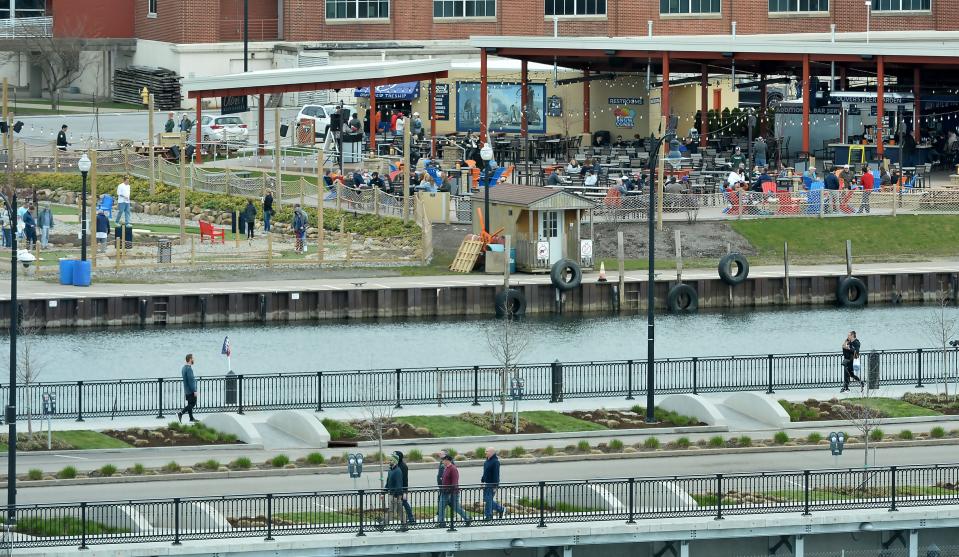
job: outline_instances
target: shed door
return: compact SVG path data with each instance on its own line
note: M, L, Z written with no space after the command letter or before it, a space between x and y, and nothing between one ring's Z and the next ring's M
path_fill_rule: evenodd
M563 212L559 211L540 211L540 238L549 242L549 260L550 266L563 258L563 241L564 231Z

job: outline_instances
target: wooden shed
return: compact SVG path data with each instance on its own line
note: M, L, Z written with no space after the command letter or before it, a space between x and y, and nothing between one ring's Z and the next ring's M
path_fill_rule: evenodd
M516 270L530 272L548 271L552 264L564 258L576 261L585 269L593 268L592 211L594 203L582 196L559 189L545 187L508 184L500 184L490 188L490 215L485 216L489 219L491 232L503 227L503 235L510 235L512 244L516 250ZM484 205L483 194L475 194L472 199L473 222L474 234L481 232L476 210ZM580 224L585 216L590 220L589 232L583 237Z

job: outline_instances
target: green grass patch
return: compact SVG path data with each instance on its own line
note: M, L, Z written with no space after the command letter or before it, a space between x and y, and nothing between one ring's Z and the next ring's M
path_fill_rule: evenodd
M784 431L780 431L775 433L773 437L773 441L777 444L782 445L790 441L789 435Z
M521 416L531 423L538 425L551 432L568 432L593 431L607 429L599 424L578 419L558 412L548 411L528 411L521 413Z
M231 468L246 470L252 468L252 462L250 458L244 457L239 457L229 464Z
M515 446L510 450L509 455L510 457L517 458L523 457L526 453L525 447L520 446Z
M281 454L272 458L269 462L273 467L277 468L281 468L289 464L290 460L288 456Z
M726 444L722 436L714 436L709 439L708 444L710 447L717 448L723 447Z
M604 510L599 508L583 507L559 501L544 503L544 509L555 512L594 512ZM522 497L516 502L522 506L536 509L540 508L541 500L537 498L533 499Z
M214 471L218 470L220 466L220 462L214 459L210 459L196 464L196 468L201 469L209 470L210 471Z
M84 531L84 525L79 518L63 516L52 518L18 517L15 529L20 533L43 538L67 536L80 536ZM130 530L111 527L88 520L85 529L87 535L127 533Z
M778 402L789 415L791 422L796 422L813 420L818 417L818 411L808 407L804 404L800 403L794 403L781 399Z
M555 447L551 446L553 445L547 445L543 450L543 454L546 456L551 456L555 455L556 452Z
M614 451L621 452L624 448L624 443L618 439L614 439L609 442L609 449Z
M112 476L117 473L117 466L110 464L106 464L99 469L99 473L103 476L108 477Z
M53 432L53 438L61 441L79 450L94 449L104 449L131 448L131 445L122 441L98 432L82 430L73 430L71 431L61 431Z
M901 430L898 435L899 439L906 440L911 440L914 438L913 433L909 430Z
M589 442L585 440L582 440L577 443L576 448L578 451L583 452L589 452L591 449Z
M142 463L136 463L128 470L137 475L144 475L146 468Z
M812 432L806 438L809 443L811 443L815 444L822 440L822 438L823 438L821 434L817 432Z
M654 409L654 418L658 423L676 426L677 427L684 427L700 423L696 418L679 414L675 412L662 409L658 407ZM646 415L646 408L636 405L631 408L632 412L642 416Z
M935 438L941 438L945 437L946 433L943 427L937 426L930 430L930 437Z
M433 437L455 437L485 435L492 435L493 432L475 425L453 417L443 416L408 416L396 418L397 422L404 423L414 428L427 428Z
M649 437L644 440L642 444L643 448L647 449L654 450L659 448L661 443L656 437Z
M687 437L681 437L674 442L674 443L677 448L684 448L682 449L688 448L691 444L691 440Z
M27 474L28 479L35 481L43 479L43 474L41 470L37 469L30 469Z
M322 454L317 452L309 453L306 458L306 462L312 465L320 465L325 463L325 458Z
M407 455L407 460L410 462L421 462L423 459L423 454L421 450L417 449L411 449Z
M171 422L168 427L175 431L189 434L207 443L227 443L225 444L235 443L237 439L235 435L220 432L199 422L188 424L182 424L178 422Z
M332 440L355 439L360 435L358 431L348 423L328 418L324 418L322 423L329 433Z
M162 470L169 473L174 473L180 471L181 467L177 462L171 461L162 467Z
M886 417L894 418L899 417L930 416L937 416L942 414L940 412L912 404L898 399L886 398L849 398L849 402L879 411Z
M57 474L57 478L62 479L72 479L76 477L77 471L75 467L71 466L67 466L60 470Z
M878 442L883 440L884 436L884 432L878 428L874 428L876 429L871 430L869 434L869 438L871 441Z
M740 446L744 447L748 447L752 445L752 441L751 437L743 435L744 436L740 436L737 440L737 444Z

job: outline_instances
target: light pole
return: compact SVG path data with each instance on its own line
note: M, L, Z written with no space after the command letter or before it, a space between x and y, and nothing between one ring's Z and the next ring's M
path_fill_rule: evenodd
M17 226L17 203L15 187L11 187L12 193L10 203L2 192L0 196L10 215L11 225L11 284L10 288L9 323L10 348L9 357L9 397L5 412L5 418L8 425L8 464L7 487L7 518L5 524L10 527L16 522L16 428L17 335L19 326L19 306L17 296L17 238L16 234ZM8 158L8 176L10 166Z
M490 231L490 226L489 187L490 189L489 178L490 162L493 158L493 149L489 141L486 141L480 151L480 155L484 163L483 173L484 199L484 223L485 231L488 235Z
M675 115L670 115L665 134L657 140L652 138L652 148L649 160L649 174L650 178L648 186L649 192L648 219L648 272L647 295L647 348L646 423L655 423L655 386L654 370L655 352L654 330L655 326L655 211L654 207L657 187L653 182L653 178L662 144L670 142L675 136L679 118Z
M864 4L866 9L867 22L866 35L866 41L868 45L870 42L871 12L872 0L864 0Z
M82 153L77 165L82 177L81 202L81 215L80 219L81 227L81 261L87 261L87 230L88 226L87 217L87 177L91 167L91 161L86 153Z
M249 58L248 53L249 31L249 0L244 0L243 7L243 29L244 59L243 64L244 68L243 70L245 74L248 70L248 60Z

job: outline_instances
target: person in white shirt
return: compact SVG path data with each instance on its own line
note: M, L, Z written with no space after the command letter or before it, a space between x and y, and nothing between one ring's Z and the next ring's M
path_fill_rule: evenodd
M130 226L130 206L131 188L129 184L129 176L124 176L123 181L117 186L117 215L116 220L119 225L122 216L125 220L125 225Z
M584 180L584 186L596 186L598 181L598 176L592 171L588 171Z
M728 188L733 190L746 181L744 175L740 169L733 169L729 174L727 178L727 184Z
M404 133L404 130L406 122L405 121L406 119L405 114L401 113L399 117L396 122L396 135L401 137Z
M581 167L578 163L578 161L574 158L569 161L566 167L566 173L571 176L578 176L581 172Z

